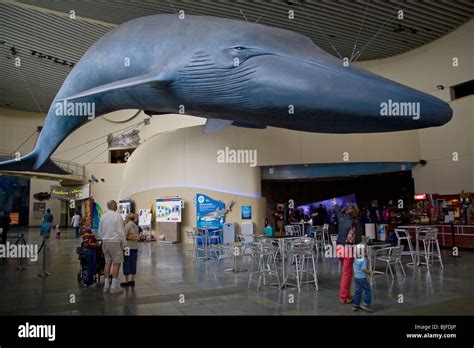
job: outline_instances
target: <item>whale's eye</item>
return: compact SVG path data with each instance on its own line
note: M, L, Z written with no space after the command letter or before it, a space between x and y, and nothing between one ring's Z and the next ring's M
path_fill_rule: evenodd
M238 51L245 50L245 47L241 46L237 46L233 48L236 50L240 50Z

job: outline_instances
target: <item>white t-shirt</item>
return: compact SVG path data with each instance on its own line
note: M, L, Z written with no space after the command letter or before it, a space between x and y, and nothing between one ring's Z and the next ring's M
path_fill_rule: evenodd
M125 245L126 243L124 229L124 222L122 218L118 212L109 210L102 215L100 219L98 233L99 238L105 241L121 241Z
M81 219L80 215L77 215L77 214L72 217L72 226L75 227L79 227L80 221L81 223Z

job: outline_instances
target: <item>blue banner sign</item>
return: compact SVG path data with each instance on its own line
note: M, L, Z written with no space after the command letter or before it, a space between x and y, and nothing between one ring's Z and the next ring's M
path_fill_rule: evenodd
M225 220L225 216L226 210L225 204L221 201L217 201L206 195L202 194L197 194L194 198L196 209L196 220L197 228L207 227L211 227L222 228Z

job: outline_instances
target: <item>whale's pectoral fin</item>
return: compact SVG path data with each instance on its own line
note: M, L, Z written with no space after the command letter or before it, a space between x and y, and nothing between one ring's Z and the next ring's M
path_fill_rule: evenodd
M233 122L232 120L212 119L207 119L206 123L204 127L203 132L205 134L207 134L215 132L220 131L231 125Z
M151 74L146 74L133 77L98 86L88 90L83 91L74 95L63 98L58 101L65 101L63 100L71 101L82 98L87 97L114 92L121 89L127 89L141 86L145 85L149 85L155 87L163 87L168 85L169 81L165 79L162 79L155 73Z
M234 121L232 124L233 126L245 128L260 129L266 129L266 126L256 125L252 124L244 123L238 121Z

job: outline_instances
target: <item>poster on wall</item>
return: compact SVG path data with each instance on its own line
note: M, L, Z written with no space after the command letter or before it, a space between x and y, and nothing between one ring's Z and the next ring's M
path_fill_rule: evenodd
M234 201L230 201L227 205L224 202L215 200L208 196L203 194L197 194L194 199L196 207L196 223L198 228L207 227L211 227L222 228L225 221L225 215L229 212L232 205Z
M101 207L98 203L94 202L93 203L93 212L92 227L93 231L98 231L98 230L100 219L103 213L103 211Z
M126 216L131 213L131 200L120 200L118 204L118 209L120 214L123 220L124 219L125 221Z
M149 227L151 226L152 218L152 214L151 209L140 209L139 212L138 220L139 226L144 227Z
M156 222L181 222L182 216L182 212L183 202L182 198L178 197L162 197L156 199Z
M242 220L247 220L252 219L252 207L250 206L242 206L241 209L241 216Z

